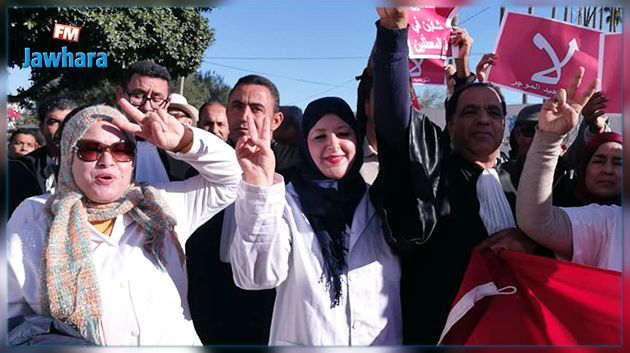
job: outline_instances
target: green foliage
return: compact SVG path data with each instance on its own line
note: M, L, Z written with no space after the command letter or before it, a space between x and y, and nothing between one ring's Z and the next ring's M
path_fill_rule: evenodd
M196 71L200 66L203 53L213 40L213 30L209 27L208 22L201 14L211 9L205 8L163 8L75 7L71 8L41 7L39 8L13 8L8 10L9 24L9 66L22 66L25 46L31 48L31 52L59 52L62 46L66 46L68 52L104 52L108 54L108 68L50 68L32 69L32 77L33 85L29 89L21 91L14 97L9 97L9 101L18 101L26 99L36 101L52 92L74 92L71 96L79 96L81 101L102 100L102 95L118 83L125 68L139 60L150 59L166 67L173 77L185 76ZM82 27L78 43L51 39L55 22Z
M65 89L62 95L76 101L79 106L101 104L107 104L112 106L116 106L115 97L115 88L118 82L112 82L106 79L96 83L92 86L82 90Z
M39 121L37 116L37 112L35 110L27 109L29 110L25 110L22 116L22 120L23 124L28 125L33 125L37 126L39 125Z
M198 108L204 103L209 100L218 100L225 104L227 103L228 94L231 89L231 87L225 83L221 76L212 71L208 71L201 73L197 73L187 76L184 82L184 95L187 99L188 103Z
M445 87L440 87L438 88L423 88L423 90L419 92L418 96L418 100L421 107L432 108L438 108L444 106L444 101L446 97Z

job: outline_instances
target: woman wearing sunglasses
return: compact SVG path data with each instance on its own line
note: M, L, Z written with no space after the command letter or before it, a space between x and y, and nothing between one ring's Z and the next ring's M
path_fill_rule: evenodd
M250 290L276 288L277 294L274 307L269 341L270 345L365 345L402 344L400 296L400 268L398 259L391 251L382 233L381 219L368 198L368 187L359 172L363 161L360 143L364 136L350 107L340 98L328 97L313 101L305 109L302 121L303 136L300 143L301 162L299 169L286 188L281 176L274 173L275 158L270 148L270 127L263 127L264 136L245 136L238 140L236 151L244 174L235 205L237 230L230 254L235 283L241 288ZM248 131L256 132L254 121L250 118Z
M200 345L188 309L184 246L188 237L196 228L234 200L241 173L233 149L211 134L198 129L185 127L163 109L144 115L122 98L119 105L136 124L132 123L116 109L106 106L93 106L81 110L71 117L62 131L60 165L57 190L54 195L45 194L27 199L16 210L8 223L8 317L37 314L56 319L75 328L86 341L100 345ZM172 156L193 165L201 174L185 181L152 186L135 183L132 179L135 161L135 143L134 134L170 152Z

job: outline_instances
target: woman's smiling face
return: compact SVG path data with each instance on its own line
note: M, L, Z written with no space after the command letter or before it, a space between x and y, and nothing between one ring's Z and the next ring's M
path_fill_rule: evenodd
M322 174L328 178L335 180L341 179L346 173L352 164L356 153L357 138L353 129L345 122L335 114L326 114L315 124L309 132L307 138L308 149L311 157L315 164Z

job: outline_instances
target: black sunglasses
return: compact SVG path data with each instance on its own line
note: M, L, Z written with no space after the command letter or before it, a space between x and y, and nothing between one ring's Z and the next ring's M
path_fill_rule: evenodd
M128 162L132 161L135 155L136 151L135 143L128 141L124 141L116 142L110 145L103 144L97 141L89 140L81 140L76 143L75 148L79 159L88 162L92 162L100 159L104 152L108 151L116 162Z

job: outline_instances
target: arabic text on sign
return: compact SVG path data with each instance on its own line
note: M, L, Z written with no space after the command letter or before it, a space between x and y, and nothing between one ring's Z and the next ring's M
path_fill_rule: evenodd
M416 52L425 52L426 50L433 49L442 49L443 47L442 39L441 38L437 38L436 37L434 41L427 41L423 34L420 37L420 43L419 41L414 39L414 48Z

